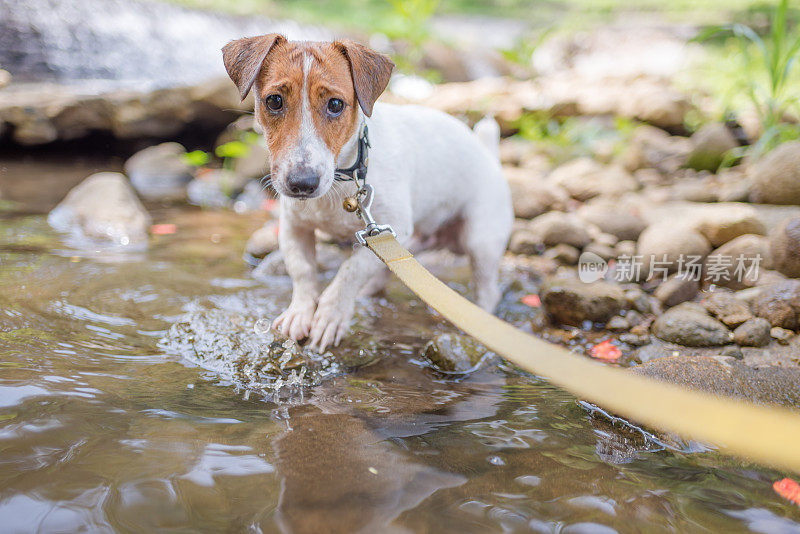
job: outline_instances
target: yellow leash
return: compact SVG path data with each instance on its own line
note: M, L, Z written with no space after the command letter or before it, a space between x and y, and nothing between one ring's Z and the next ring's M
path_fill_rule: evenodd
M364 242L389 268L406 285L424 301L459 328L511 362L562 387L577 396L636 422L703 442L716 445L724 452L754 461L800 473L800 416L784 408L759 406L731 399L725 399L639 376L576 355L521 331L483 310L452 290L428 271L389 233L384 232L377 235L364 235Z

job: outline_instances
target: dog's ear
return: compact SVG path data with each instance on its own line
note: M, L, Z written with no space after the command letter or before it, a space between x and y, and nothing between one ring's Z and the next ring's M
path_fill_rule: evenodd
M287 41L283 35L275 33L254 37L244 38L232 41L227 44L222 48L223 60L226 70L238 89L242 100L244 100L251 89L259 73L268 54L277 43Z
M385 89L388 84L394 64L388 56L377 52L351 40L342 39L334 42L334 46L344 54L350 65L355 90L360 106L367 117L371 116L374 103Z

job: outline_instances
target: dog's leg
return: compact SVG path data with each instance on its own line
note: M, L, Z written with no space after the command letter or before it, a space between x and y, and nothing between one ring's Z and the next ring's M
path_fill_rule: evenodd
M283 255L286 268L293 282L293 292L290 306L273 322L273 327L292 339L299 340L309 335L319 292L317 274L315 237L313 228L301 228L294 225L284 217L281 217L279 236L279 245Z
M381 275L385 267L371 251L364 247L359 247L340 267L335 277L326 289L322 292L313 320L310 336L310 346L321 352L327 347L333 345L338 345L347 332L354 312L356 299L360 291L376 277Z
M476 302L480 307L489 312L493 312L501 297L499 286L499 269L505 250L511 225L510 218L507 224L482 210L477 210L466 218L460 238L461 245L464 249L471 263L473 285L476 297Z

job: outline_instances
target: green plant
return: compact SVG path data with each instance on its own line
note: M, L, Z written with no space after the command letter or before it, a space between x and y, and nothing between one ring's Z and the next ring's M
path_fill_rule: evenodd
M796 26L789 27L787 20L788 0L781 0L773 14L769 31L763 38L750 27L740 24L711 27L694 39L702 42L721 35L727 35L738 52L732 74L734 79L731 89L745 94L758 114L763 133L759 141L751 147L750 152L757 158L781 142L798 137L797 126L787 123L787 113L798 110L797 81L792 78L794 67L800 53L800 33Z
M405 47L403 54L395 54L394 61L400 69L409 72L413 72L421 62L424 56L424 46L431 38L431 34L429 22L439 5L439 0L389 0L392 10L381 29L390 39L402 41ZM422 73L427 74L430 78L430 73Z
M517 39L512 47L500 51L503 57L508 61L529 69L531 68L532 56L535 51L551 34L551 30L546 30L534 36L524 36Z

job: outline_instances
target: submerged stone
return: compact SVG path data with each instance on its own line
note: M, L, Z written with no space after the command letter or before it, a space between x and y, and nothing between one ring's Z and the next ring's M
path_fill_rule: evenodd
M453 333L443 333L435 336L423 349L423 356L438 371L449 373L466 373L474 371L480 364L488 352L483 346L469 337Z

